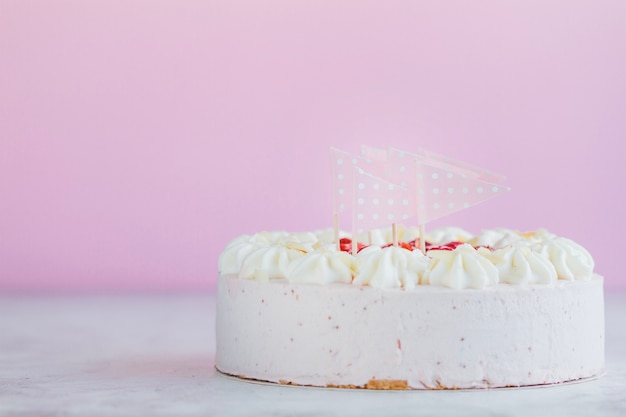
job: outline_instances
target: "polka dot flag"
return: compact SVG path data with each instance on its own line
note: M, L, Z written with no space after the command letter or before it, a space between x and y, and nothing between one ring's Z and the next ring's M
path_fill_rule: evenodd
M502 194L510 190L510 188L483 180L483 178L502 179L503 177L478 168L470 169L468 164L462 165L453 164L451 160L431 159L422 155L413 154L391 148L388 151L388 179L414 190L416 194L416 210L419 222L424 224L430 221L464 209Z
M499 184L505 177L472 165L421 149L416 153L411 153L392 148L384 150L363 145L361 149L363 156L357 156L331 147L334 196L335 236L338 236L337 214L349 210L353 216L353 231L359 233L379 227L401 222L416 217L420 225L503 194L511 189Z
M384 149L377 148L366 145L361 145L361 152L364 158L380 161L388 162L388 170L384 176L387 179L405 186L415 186L415 177L409 177L410 169L406 167L406 158L422 161L431 165L450 171L458 172L460 174L464 174L469 177L492 183L501 183L506 179L503 175L472 165L466 162L450 158L446 156L421 148L415 153L411 153L400 150L394 148Z
M369 173L358 167L354 167L354 182L353 193L354 197L353 216L353 228L356 233L361 233L379 227L404 221L415 215L415 194L407 188L392 183Z
M420 147L415 156L421 156L426 162L446 170L459 172L473 178L487 182L499 184L507 178L501 174L481 168L463 161L458 160L421 148Z
M375 160L357 156L341 150L331 147L331 164L333 191L333 203L334 213L337 214L352 209L354 201L353 183L354 169L356 167L375 175L381 176L387 169L386 161Z

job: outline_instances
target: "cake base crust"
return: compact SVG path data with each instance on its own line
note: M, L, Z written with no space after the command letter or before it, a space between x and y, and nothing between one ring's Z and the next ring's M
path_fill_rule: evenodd
M396 390L413 391L436 390L461 390L465 391L470 390L494 390L524 388L535 388L565 385L580 383L594 380L604 375L605 371L597 375L565 381L552 383L529 385L520 386L512 385L497 387L484 387L470 388L448 387L440 384L433 387L412 388L404 384L407 381L399 381L399 385L392 381L386 381L382 380L378 381L379 388L376 384L366 384L361 386L349 384L345 385L338 385L328 384L324 387L311 385L303 385L285 381L274 382L250 378L238 375L234 375L223 372L216 368L217 372L225 377L250 383L273 385L280 386L280 385L296 387L326 389L343 389L361 390L365 389L376 390Z

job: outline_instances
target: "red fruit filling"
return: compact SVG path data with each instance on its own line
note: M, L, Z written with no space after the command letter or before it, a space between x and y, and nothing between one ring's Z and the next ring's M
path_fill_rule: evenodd
M453 241L443 244L436 245L425 241L425 244L426 251L435 250L441 250L452 251L465 242ZM398 242L398 247L400 247L410 251L419 250L420 243L418 238L409 242ZM352 240L349 238L341 238L339 247L341 251L352 253ZM358 241L357 246L357 253L368 246ZM495 250L489 246L476 246L473 248L477 249L483 247L491 251ZM383 249L394 245L390 243L383 246Z
M451 251L455 249L459 246L463 244L463 242L455 241L451 242L449 242L444 244L438 245L432 245L429 247L427 247L427 250L444 250Z
M416 248L415 247L409 243L405 242L398 242L398 247L399 247L412 251ZM394 245L391 242L390 244L384 245L383 248L390 247Z
M340 250L346 252L351 253L352 251L352 240L349 238L341 238L339 244ZM361 250L367 246L368 245L362 244L364 243L357 242L357 252Z

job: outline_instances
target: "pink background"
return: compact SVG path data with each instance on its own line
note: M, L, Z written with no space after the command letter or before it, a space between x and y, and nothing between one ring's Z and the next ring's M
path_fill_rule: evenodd
M331 226L329 145L356 152L358 143L413 149L421 146L504 173L513 189L509 194L428 226L458 225L475 232L487 227L544 228L579 241L590 250L610 289L626 288L622 263L625 239L623 142L626 137L626 2L620 0L558 1L276 1L0 0L0 291L61 291L198 290L214 288L219 251L236 235L270 229L306 230Z

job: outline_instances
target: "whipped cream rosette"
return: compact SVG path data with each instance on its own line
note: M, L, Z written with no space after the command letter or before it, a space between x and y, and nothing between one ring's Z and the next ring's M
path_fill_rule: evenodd
M526 243L521 241L516 242L492 252L484 248L479 248L478 253L490 260L497 269L500 282L510 284L548 284L553 283L558 279L555 267L547 256L539 252L533 251L531 247Z
M547 256L555 268L559 279L566 280L589 279L593 276L594 264L594 260L588 251L579 244L569 239L562 237L555 237L544 242L543 244L535 246L536 250Z
M244 235L230 242L221 254L220 254L218 262L218 269L220 273L225 275L232 274L238 274L244 259L251 253L260 248L268 245L268 243L262 244L254 242L249 235Z
M455 289L473 288L478 289L497 284L499 280L498 274L498 270L490 260L480 254L475 248L468 244L462 244L452 251L446 250L430 250L427 255L433 259L424 274L423 281L424 284L443 286Z
M445 227L443 228L435 229L430 231L426 233L426 241L431 244L438 245L444 244L450 242L462 242L464 243L471 239L473 236L470 232L458 227Z
M254 279L262 281L273 279L285 278L290 264L294 260L303 256L306 252L298 245L275 244L275 245L260 247L248 254L244 259L238 274L240 278L247 279Z
M355 258L348 253L341 251L337 251L333 245L319 248L300 257L296 257L290 264L286 272L286 277L289 282L294 283L323 284L340 283L351 283L355 267Z
M521 232L515 230L504 228L497 228L495 229L483 230L479 235L475 236L468 240L468 243L474 246L483 246L498 249L502 248L514 242L525 239Z
M357 271L354 280L354 284L361 285L367 285L378 288L399 288L401 287L409 289L415 287L419 282L430 260L419 251L411 251L401 247L391 246L383 247L375 246L371 246L360 251L357 257Z

